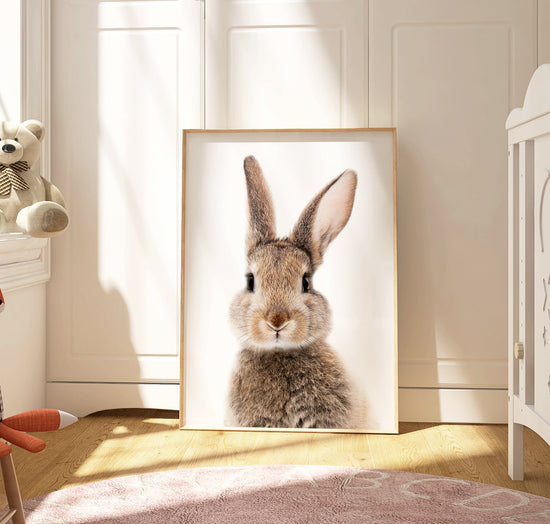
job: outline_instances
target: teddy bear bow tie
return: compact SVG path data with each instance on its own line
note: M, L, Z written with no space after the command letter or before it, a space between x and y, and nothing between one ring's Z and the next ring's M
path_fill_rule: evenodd
M27 161L19 161L8 165L4 164L0 164L0 196L9 196L11 192L12 188L19 191L30 189L28 185L24 180L19 173L28 171L30 167Z

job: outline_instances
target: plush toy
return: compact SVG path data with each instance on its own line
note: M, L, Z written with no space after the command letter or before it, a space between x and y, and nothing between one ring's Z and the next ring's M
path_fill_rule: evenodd
M0 438L1 438L28 451L35 453L42 451L46 445L44 441L32 435L27 434L28 431L34 432L51 431L63 428L79 420L71 414L59 410L51 409L37 409L24 412L5 419L0 419ZM2 447L7 444L0 443L0 456L2 456Z
M0 233L22 232L35 237L52 237L67 229L69 219L64 200L59 189L40 175L37 162L40 156L42 142L45 132L45 126L37 120L28 120L22 123L0 122Z

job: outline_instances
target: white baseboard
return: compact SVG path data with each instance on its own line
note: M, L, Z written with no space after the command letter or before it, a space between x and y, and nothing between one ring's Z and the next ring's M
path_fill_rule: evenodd
M507 423L507 389L461 389L399 388L399 420L403 422L468 423ZM179 384L140 384L48 382L46 388L46 407L60 409L81 417L97 411L122 408L145 408L179 410Z
M399 363L399 387L411 388L418 387L425 389L431 388L462 389L506 389L508 378L508 363L507 358L496 360L437 358L418 360L400 358Z
M508 416L507 409L507 389L465 389L399 388L399 420L403 422L469 423L500 424L507 423Z
M48 382L46 386L46 407L58 409L68 412L78 417L82 417L91 413L108 409L129 408L145 408L179 410L179 383L157 384L84 383Z

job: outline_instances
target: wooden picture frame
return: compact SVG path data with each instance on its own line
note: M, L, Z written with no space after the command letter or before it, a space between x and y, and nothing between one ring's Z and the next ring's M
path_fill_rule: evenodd
M180 423L181 429L216 429L398 433L397 326L396 134L395 128L355 129L230 130L183 130L182 280ZM287 235L305 206L324 186L347 169L356 170L358 179L354 207L348 223L326 251L323 263L315 274L315 288L327 298L332 310L332 330L327 340L341 358L356 392L359 415L351 428L287 428L243 427L229 423L227 392L240 347L229 326L229 305L234 295L245 287L245 237L248 223L247 196L243 160L253 154L260 164L273 198L278 236Z

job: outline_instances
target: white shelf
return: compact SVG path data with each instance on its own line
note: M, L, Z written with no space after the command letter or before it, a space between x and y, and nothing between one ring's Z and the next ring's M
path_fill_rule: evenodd
M0 234L0 287L6 291L37 284L47 281L50 275L49 260L49 243L47 238L35 238L21 233Z

